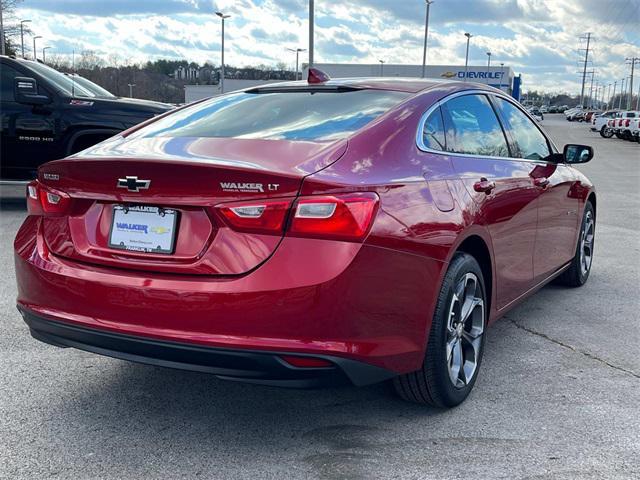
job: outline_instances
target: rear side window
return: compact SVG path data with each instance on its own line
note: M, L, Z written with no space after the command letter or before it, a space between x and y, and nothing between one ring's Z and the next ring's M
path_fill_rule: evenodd
M257 93L242 92L217 97L177 112L155 122L133 134L130 138L143 137L215 137L261 139L280 139L296 141L328 141L343 138L360 129L407 98L409 94L401 91L366 90L342 90L288 91Z
M458 153L486 156L509 157L508 145L500 124L490 103L484 95L464 95L447 101L441 106L444 123L447 151Z
M443 151L445 150L445 136L442 116L440 108L435 109L425 121L423 129L423 143L426 148Z
M494 97L497 108L500 112L508 130L517 147L517 152L513 152L515 157L533 160L540 160L549 156L551 152L546 138L533 122L518 108L510 102L500 97Z

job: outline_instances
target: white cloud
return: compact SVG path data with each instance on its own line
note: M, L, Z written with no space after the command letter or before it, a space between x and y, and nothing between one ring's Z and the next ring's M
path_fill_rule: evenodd
M227 21L225 58L230 65L273 64L283 61L292 66L295 57L284 48L295 47L307 48L307 0L174 0L129 2L86 0L80 12L75 1L25 0L17 16L33 19L32 29L60 53L70 54L70 50L93 50L106 58L114 54L138 62L156 58L178 57L199 62L219 63L220 21L213 13L219 9L232 16ZM491 51L493 61L512 66L517 73L522 73L525 87L550 91L579 89L579 37L587 31L594 33L592 58L598 79L608 84L628 74L625 57L640 56L640 2L635 0L441 0L432 4L430 34L429 62L433 64L464 63L465 30L473 33L470 63L485 63L487 51ZM316 61L374 63L381 59L391 63L421 63L424 5L423 1L395 0L316 0ZM300 61L307 61L304 53Z

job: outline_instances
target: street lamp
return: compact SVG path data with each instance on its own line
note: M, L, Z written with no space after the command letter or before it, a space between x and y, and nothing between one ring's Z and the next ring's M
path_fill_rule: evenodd
M383 74L383 68L385 61L380 59L379 61L381 65L381 73L380 75L382 78Z
M36 41L38 39L43 37L38 35L33 37L33 60L37 62L37 58Z
M21 44L22 58L25 58L24 45L24 24L32 21L27 19L28 20L22 20L20 23Z
M42 57L43 63L46 63L46 50L52 48L49 46L47 46L42 48Z
M422 78L425 78L426 64L427 50L428 32L429 20L430 6L434 0L425 0L427 8L426 9L425 31L424 40L423 58L422 67Z
M500 63L501 69L500 81L500 85L499 86L500 90L502 90L502 85L504 74L504 63Z
M465 63L465 81L467 81L468 77L468 63L469 47L470 39L472 36L472 34L468 33L468 32L464 34L467 38L466 50Z
M486 76L487 82L488 85L489 83L489 79L490 65L491 57L492 53L489 51L487 52L486 52L488 59Z
M225 19L230 17L230 15L225 15L221 12L216 12L216 15L221 18L221 25L222 29L221 32L222 39L221 48L221 72L220 81L221 93L224 93L224 80L225 76L224 55L224 49L225 33L224 35L225 29Z
M299 68L299 53L302 52L306 51L306 49L298 48L294 49L290 48L285 48L289 51L297 53L296 54L296 63L295 76L295 80L299 80L299 76L298 74Z

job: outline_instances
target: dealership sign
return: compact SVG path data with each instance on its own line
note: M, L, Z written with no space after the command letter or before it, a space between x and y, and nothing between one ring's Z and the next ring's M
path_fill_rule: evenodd
M482 79L489 80L493 79L498 80L502 80L504 76L505 72L501 71L495 71L491 72L483 71L467 71L467 78L472 79ZM454 72L452 71L448 71L442 74L441 73L441 77L448 78L455 78L465 79L465 74L464 70L461 71Z

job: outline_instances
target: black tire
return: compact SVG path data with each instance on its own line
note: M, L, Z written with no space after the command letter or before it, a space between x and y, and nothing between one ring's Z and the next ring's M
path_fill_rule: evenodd
M623 139L623 137L621 133L617 132L616 131L615 136L619 139Z
M424 361L420 370L396 377L393 381L395 389L399 396L408 401L444 408L457 406L465 400L475 384L481 364L484 347L484 334L488 312L488 305L484 280L480 266L473 256L460 252L453 257L446 274L438 297L430 332ZM461 283L465 286L463 299L471 298L467 293L472 282L474 286L474 300L478 300L477 294L481 294L482 301L481 312L478 304L474 306L466 321L457 323L458 327L450 330L450 322L455 325L456 315L449 312L460 312L453 307L455 290ZM463 366L467 367L467 360L475 360L475 367L470 375L470 381L462 380L460 376L466 376L466 368L459 369L457 380L461 385L454 385L451 376L449 364L454 361L454 350L460 353L459 357ZM453 341L459 342L458 348L451 348L451 362L447 357L447 346ZM481 329L478 335L478 327L481 323ZM472 335L474 346L470 343Z
M607 138L611 138L613 135L613 130L607 127L608 126L603 126L601 129L600 133L602 137Z
M580 232L577 243L575 254L568 269L563 272L556 280L556 283L571 287L579 287L585 284L588 280L592 264L595 236L596 220L594 208L591 202L587 202L585 206ZM587 268L584 267L583 247L584 249L583 239L589 246L590 255ZM589 227L589 222L593 222L590 232L586 231Z

